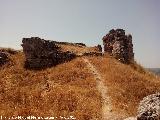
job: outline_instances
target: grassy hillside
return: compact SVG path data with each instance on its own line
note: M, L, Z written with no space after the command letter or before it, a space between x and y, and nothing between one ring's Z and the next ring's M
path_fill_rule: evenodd
M34 70L27 70L23 68L25 59L23 52L20 51L14 54L10 54L10 62L4 66L0 67L0 115L5 116L27 116L31 115L38 116L50 116L59 117L61 116L66 117L73 116L77 118L77 120L87 120L94 119L101 120L102 105L102 101L101 95L98 91L96 87L96 82L89 70L87 69L86 64L81 57L79 57L69 62L64 63L53 67L38 71ZM108 88L109 94L111 98L113 107L113 111L120 113L126 117L136 115L136 113L139 101L144 97L155 92L160 91L160 78L151 74L138 65L126 65L122 64L116 60L107 55L101 57L86 57L96 68L105 80L105 84Z
M126 114L126 116L132 116L136 115L137 108L140 101L144 97L150 94L155 93L160 91L160 78L144 70L141 66L137 65L126 65L122 64L116 60L106 55L105 57L90 57L89 60L93 63L91 64L95 65L102 75L104 77L106 86L108 86L110 97L111 95L112 100L113 110L116 111L117 111L123 114Z
M7 64L0 68L0 115L5 116L26 116L30 115L39 116L53 116L57 117L61 116L68 117L71 115L75 117L80 120L87 120L95 118L101 119L101 96L96 89L96 83L92 76L85 67L85 63L79 58L75 59L72 61L54 67L39 71L27 70L23 68L24 62L24 56L22 52L10 56L11 62Z

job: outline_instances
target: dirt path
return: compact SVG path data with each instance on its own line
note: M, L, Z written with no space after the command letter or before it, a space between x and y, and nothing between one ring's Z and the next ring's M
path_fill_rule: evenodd
M90 62L87 58L83 58L84 62L86 63L88 68L92 74L93 74L97 84L97 89L101 94L103 100L102 103L103 104L102 111L102 120L137 120L135 119L137 118L133 117L126 118L125 115L124 115L117 113L113 112L112 109L112 104L110 98L110 96L108 94L108 90L107 86L104 85L104 80L103 78L94 66L94 65L90 63ZM124 119L125 118L127 119Z
M103 82L104 82L104 80L100 74L98 72L94 66L90 63L88 59L84 58L83 59L85 63L86 63L88 68L92 74L93 74L97 84L97 88L100 93L101 93L103 101L101 102L103 102L102 115L102 120L119 120L113 117L115 116L112 114L112 108L110 98L107 94L108 94L107 91L107 86L105 86Z

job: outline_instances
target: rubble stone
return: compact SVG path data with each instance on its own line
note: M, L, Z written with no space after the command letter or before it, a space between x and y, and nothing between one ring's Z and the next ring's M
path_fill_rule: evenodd
M75 43L75 45L78 45L80 47L85 47L87 46L83 43Z
M69 45L81 47L85 47L87 46L83 43L75 43L65 42L53 41L54 42L57 44L65 45Z
M96 46L98 50L96 51L101 52L102 52L102 46L98 44L97 46Z
M84 52L82 56L103 56L103 53L101 52L85 52L85 54Z
M23 38L22 43L23 51L25 55L26 60L25 62L25 66L26 68L39 69L54 66L61 63L68 61L76 57L76 55L75 54L68 51L65 52L60 50L60 48L56 42L47 40L41 39L38 37L33 37L29 38Z
M158 94L153 94L143 98L144 99L140 102L138 110L138 115L137 120L160 120L160 93L156 93Z
M104 51L115 57L117 59L124 63L129 63L134 60L133 46L132 41L132 37L129 33L129 35L125 35L125 30L121 29L115 29L117 30L111 29L113 30L110 30L108 34L102 38L104 46Z
M1 66L7 62L8 61L8 57L7 53L3 52L0 52L0 66Z
M19 53L18 52L18 50L16 50L9 48L0 48L0 52L4 52L9 54L12 55Z

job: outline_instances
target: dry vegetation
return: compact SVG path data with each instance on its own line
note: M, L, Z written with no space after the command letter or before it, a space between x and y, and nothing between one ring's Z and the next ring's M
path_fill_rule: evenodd
M93 76L88 70L85 63L80 57L73 60L69 62L58 65L57 66L38 71L34 70L28 70L24 69L24 54L19 51L14 54L10 54L10 62L0 68L0 115L5 116L27 116L31 115L38 116L52 116L56 117L61 116L69 117L70 115L75 117L79 120L85 120L96 119L101 120L102 104L102 99L100 94L96 88L96 82L93 77ZM107 55L103 57L87 57L91 62L97 69L105 79L105 84L109 90L109 94L111 97L113 107L113 111L117 112L122 115L126 117L136 115L137 108L140 100L144 97L150 94L160 91L160 78L146 71L142 67L135 63L130 65L125 65L112 58ZM81 48L69 46L66 46L62 49L77 51L77 54L81 53L86 50L83 47ZM9 50L9 52L13 50Z
M88 71L85 66L86 66L84 62L79 58L73 60L69 62L50 68L39 71L31 70L27 70L23 68L24 64L24 56L22 52L19 52L10 56L11 61L7 64L0 68L0 115L5 116L27 116L31 115L38 116L52 116L57 117L61 116L68 117L71 115L77 118L77 120L88 120L96 118L99 120L101 119L101 110L102 106L101 101L101 96L96 89L96 83L92 75Z
M102 75L104 77L106 86L108 86L109 91L109 95L111 96L113 108L113 111L123 114L127 117L128 116L132 116L136 115L137 108L140 100L142 100L142 98L148 95L153 93L160 92L160 78L146 71L140 66L136 64L134 65L132 64L131 66L122 64L116 60L106 55L104 56L106 57L90 57L89 59L92 63L92 64L96 66L96 67Z
M97 51L96 47L89 47L81 46L81 47L70 45L62 45L64 44L60 45L60 46L62 49L62 51L71 51L77 54L81 54L89 51L90 52L97 52Z

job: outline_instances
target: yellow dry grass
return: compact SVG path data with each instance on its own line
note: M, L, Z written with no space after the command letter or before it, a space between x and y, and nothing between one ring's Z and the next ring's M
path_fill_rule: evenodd
M42 70L28 70L24 69L24 53L20 51L14 54L10 54L10 62L4 66L0 67L0 115L5 116L40 116L44 117L51 116L57 117L62 116L66 117L73 116L77 118L77 120L87 120L94 119L101 120L102 110L102 99L100 94L97 90L96 86L96 82L93 77L93 76L88 70L85 63L80 57L68 62L49 68ZM160 78L146 71L141 67L134 63L131 65L126 65L122 64L116 60L107 55L101 57L85 57L94 65L105 80L105 85L107 86L109 94L111 98L113 108L113 112L114 111L127 117L130 116L136 115L137 108L140 100L144 97L150 94L160 91ZM72 50L78 54L90 49L95 50L92 48L84 48L68 46L64 46L63 49L66 50Z
M58 46L60 46L62 50L63 51L70 51L75 52L73 53L80 55L78 54L82 54L86 52L99 52L97 48L95 47L87 47L83 46L79 47L80 46L66 45L62 45L64 44Z
M96 90L96 83L92 75L87 71L85 63L80 59L82 58L77 58L69 62L62 64L58 65L55 67L49 68L42 70L38 71L34 70L28 70L24 69L24 55L21 51L16 54L10 56L10 63L5 65L0 68L0 115L5 116L29 116L29 115L45 117L50 116L58 117L62 116L65 117L74 116L78 120L85 120L96 119L101 120L101 109L102 111L101 97L100 93Z
M126 65L122 64L116 60L112 58L107 55L103 56L105 57L88 57L94 66L95 65L98 70L104 78L105 80L105 84L108 88L109 94L111 96L113 108L113 111L123 114L127 117L136 115L137 108L140 101L144 97L148 95L153 93L160 92L160 78L146 71L140 66L136 64L137 65Z

